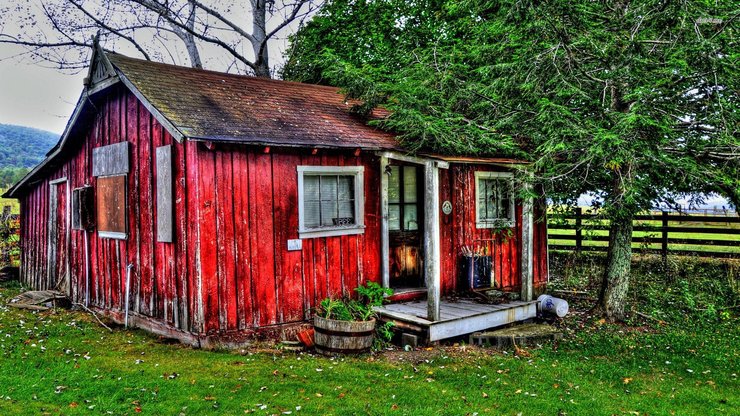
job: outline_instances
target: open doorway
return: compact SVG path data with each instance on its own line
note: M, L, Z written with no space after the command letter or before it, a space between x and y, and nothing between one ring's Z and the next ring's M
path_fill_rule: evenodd
M411 164L394 164L388 165L388 223L389 245L389 279L390 287L398 291L406 289L416 289L424 287L422 249L423 223L424 225L422 177L423 167Z

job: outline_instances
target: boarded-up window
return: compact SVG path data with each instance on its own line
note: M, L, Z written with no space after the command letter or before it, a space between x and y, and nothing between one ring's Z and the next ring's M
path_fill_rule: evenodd
M172 174L172 145L156 147L156 164L157 214L157 242L173 242L173 200L172 187L173 183Z
M97 184L96 200L97 214L97 220L98 232L101 237L125 239L127 230L126 225L126 175L119 175L119 176L97 177Z
M299 234L301 238L355 234L362 233L364 229L363 210L364 206L363 189L363 168L347 166L343 167L305 166L298 166L299 214Z
M93 176L97 176L96 198L96 219L99 237L125 239L127 230L126 218L127 184L127 174L129 170L129 142L120 142L114 144L93 149L93 161L92 166Z

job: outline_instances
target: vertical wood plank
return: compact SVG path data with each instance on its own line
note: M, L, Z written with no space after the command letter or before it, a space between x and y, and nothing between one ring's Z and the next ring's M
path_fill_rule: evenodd
M205 332L218 330L220 328L218 298L217 240L218 236L216 226L216 215L215 156L213 152L209 151L202 146L198 146L198 199L199 211L198 215L200 256L200 274L202 281L203 305Z
M140 268L141 238L140 234L141 196L139 185L139 172L138 167L141 142L149 139L140 135L140 122L139 105L135 95L128 93L126 103L127 118L126 123L126 138L130 142L131 162L131 168L128 177L128 190L131 203L128 208L129 215L128 220L128 239L127 264L134 264L134 269L132 270L129 290L130 310L139 313L140 303Z
M252 281L250 236L251 230L249 226L250 217L249 208L249 170L247 152L242 149L235 149L232 159L233 160L234 210L235 258L236 267L235 274L237 285L236 293L238 309L238 329L245 329L254 326L253 312Z
M278 297L279 322L295 322L303 319L303 310L304 284L302 274L301 251L287 251L287 240L298 238L298 197L296 167L300 164L300 155L293 153L273 154L274 195L275 241L274 245L276 270L275 272Z
M147 316L156 316L156 311L154 307L155 286L154 267L154 237L151 225L153 218L153 202L151 169L152 153L153 120L147 109L139 101L138 106L139 118L139 135L141 139L139 143L137 157L137 169L139 180L139 193L138 202L139 208L138 229L140 257L138 271L141 278L136 281L140 286L138 290L139 296L139 312Z
M201 252L199 219L201 215L200 190L198 184L198 178L200 174L198 146L196 142L184 142L187 172L186 179L186 186L189 191L186 198L188 214L194 219L188 222L188 275L191 294L189 298L189 305L191 321L190 325L193 332L200 333L204 332L203 287L203 281L201 273Z
M188 248L189 238L188 220L187 197L188 197L186 176L187 166L184 144L175 143L171 136L169 136L169 143L173 143L174 176L175 208L175 228L176 232L174 252L176 272L174 278L176 285L178 304L179 328L186 331L191 331L190 318L189 298L192 294L192 277L188 270L189 254Z
M250 222L253 238L252 243L252 256L254 268L253 275L255 299L256 306L259 310L258 317L258 326L275 324L277 320L275 277L275 263L266 259L273 259L274 255L273 199L272 178L272 154L250 152L250 181L254 178L254 186L250 186L250 213L252 213Z
M238 294L235 267L235 239L234 224L235 220L234 205L234 190L233 165L231 150L219 150L215 152L216 192L217 201L216 206L216 220L218 244L217 250L218 292L219 318L220 327L229 330L235 330L238 326L237 314Z

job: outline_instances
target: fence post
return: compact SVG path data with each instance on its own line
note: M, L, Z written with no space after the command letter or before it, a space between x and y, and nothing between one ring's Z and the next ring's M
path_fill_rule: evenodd
M580 254L582 247L582 207L576 207L575 212L575 247L576 253Z
M667 211L662 211L661 216L662 221L661 234L661 253L664 265L667 263L668 247L668 223L669 215Z

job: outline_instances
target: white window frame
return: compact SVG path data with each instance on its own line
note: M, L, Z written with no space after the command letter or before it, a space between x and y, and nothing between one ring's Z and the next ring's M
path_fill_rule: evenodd
M474 174L475 178L475 196L476 228L481 229L490 228L511 227L515 227L516 223L515 216L515 202L513 188L513 173L507 172L476 171ZM507 179L510 184L510 190L509 199L510 203L509 210L509 219L501 219L489 220L481 219L481 210L479 204L479 199L481 187L480 182L481 179Z
M359 234L364 233L364 166L297 166L298 180L298 193L299 239ZM355 196L354 200L355 220L355 224L347 226L324 226L313 228L306 228L305 223L304 200L304 175L333 175L354 176L354 188Z

